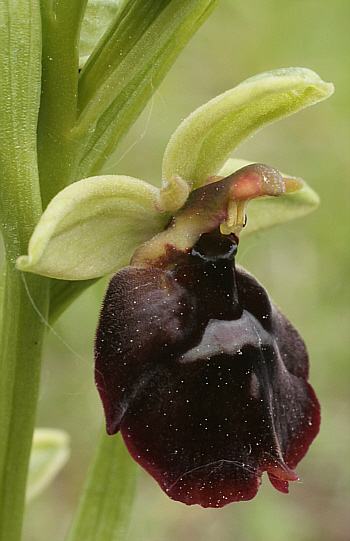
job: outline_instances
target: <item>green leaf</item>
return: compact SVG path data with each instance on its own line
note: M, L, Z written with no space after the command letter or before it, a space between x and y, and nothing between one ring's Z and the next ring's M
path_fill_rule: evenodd
M76 142L72 137L71 133L77 118L79 66L79 53L78 49L80 29L86 5L88 0L41 0L42 49L41 53L42 81L39 118L37 128L37 141L41 194L44 208L58 192L69 184L71 175L75 168L79 146L83 141Z
M169 217L166 213L158 213L155 209L154 204L158 189L142 181L128 177L118 176L99 176L82 180L62 190L50 203L39 222L29 242L28 255L20 257L17 261L17 266L20 270L32 272L55 278L70 280L90 279L116 272L120 268L128 265L132 254L139 245L148 240L163 229Z
M129 454L120 435L108 436L103 429L95 456L92 463L72 528L66 541L124 541L127 537L128 528L130 519L138 474L138 467Z
M165 0L159 3L152 0L135 0L121 4L114 20L85 65L81 74L79 85L79 116L77 124L70 136L80 141L88 133L90 138L81 147L80 165L76 171L74 180L88 176L99 170L110 154L137 118L173 63L190 39L217 5L219 0Z
M192 183L192 190L202 185L205 179L216 174L236 148L250 136L265 126L326 98L333 93L333 85L324 82L311 70L300 68L291 68L267 72L248 79L236 87L222 94L196 110L178 127L169 142L163 159L163 185L167 185L174 175Z
M69 445L69 436L66 432L56 429L45 429L41 428L35 430L33 438L28 475L26 496L27 502L40 494L52 481L68 460L70 452Z
M122 0L89 0L87 6L82 24L80 36L79 54L80 56L80 69L82 67L113 19Z
M316 209L320 202L318 194L303 181L303 186L301 190L278 197L264 197L255 199L250 201L247 208L247 224L241 233L241 237L247 236L280 224L296 219L302 218ZM229 159L219 171L219 175L225 177L242 168L255 162L238 159ZM292 177L281 172L283 179Z

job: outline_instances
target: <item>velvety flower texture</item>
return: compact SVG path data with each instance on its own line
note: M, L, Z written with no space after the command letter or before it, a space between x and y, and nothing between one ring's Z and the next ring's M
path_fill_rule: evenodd
M220 507L234 501L249 500L256 495L264 470L275 488L284 493L288 492L288 482L299 479L294 470L319 430L320 414L318 401L308 381L308 357L304 342L291 324L272 303L267 293L254 277L234 265L238 239L234 233L223 235L218 227L209 232L203 233L192 248L184 252L168 245L157 263L142 267L130 266L119 271L111 280L102 309L96 339L96 382L104 407L109 435L120 432L133 458L154 477L169 497L187 504L199 504L205 507Z
M132 456L151 474L170 497L189 504L218 507L233 501L250 499L256 494L263 471L267 471L273 486L286 493L289 481L298 479L293 470L318 432L320 419L318 402L308 382L308 361L304 343L295 330L270 301L266 292L249 273L235 267L234 259L240 233L246 222L246 208L249 200L256 199L249 207L247 235L302 217L316 208L319 202L317 194L303 180L281 174L272 167L233 158L234 151L248 138L263 127L325 99L333 93L333 85L322 81L316 73L304 68L286 68L259 74L214 98L187 117L173 133L163 157L160 189L139 179L121 175L89 176L67 186L54 197L43 213L29 241L28 252L16 260L19 271L36 273L56 280L51 315L71 297L67 292L79 292L82 286L72 287L64 281L95 279L118 271L110 283L103 306L96 337L96 381L106 414L108 434L121 432Z

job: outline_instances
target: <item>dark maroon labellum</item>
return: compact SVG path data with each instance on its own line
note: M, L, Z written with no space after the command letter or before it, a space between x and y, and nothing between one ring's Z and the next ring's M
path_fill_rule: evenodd
M266 470L272 484L281 492L288 493L288 482L298 479L293 469L303 457L319 429L320 417L319 404L308 381L308 357L304 343L295 329L271 302L265 290L251 275L235 267L237 240L234 235L224 236L217 231L203 235L188 254L179 254L178 262L168 267L126 268L118 272L111 280L102 309L96 339L96 382L104 407L109 435L120 431L133 458L153 476L169 497L187 504L199 504L205 507L220 507L234 501L248 500L254 497L261 482L262 473Z

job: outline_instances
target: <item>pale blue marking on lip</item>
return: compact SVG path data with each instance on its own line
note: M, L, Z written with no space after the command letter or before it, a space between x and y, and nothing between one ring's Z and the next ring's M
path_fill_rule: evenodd
M206 328L201 341L197 346L184 353L178 360L184 363L203 359L207 360L216 355L225 354L232 355L239 354L244 346L249 345L259 348L263 345L270 345L272 342L272 336L264 329L260 323L252 314L244 309L240 319L227 321L215 319L211 319Z

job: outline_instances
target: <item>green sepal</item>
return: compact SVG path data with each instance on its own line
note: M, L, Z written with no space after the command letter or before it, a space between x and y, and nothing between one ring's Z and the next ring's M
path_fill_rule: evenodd
M165 187L175 175L192 184L192 190L202 186L207 178L216 175L234 150L246 139L265 126L290 115L308 106L325 99L333 93L333 85L323 82L315 72L303 68L288 68L263 73L245 81L236 87L218 96L192 113L177 129L172 136L164 154L162 180Z
M40 494L52 481L69 459L70 452L69 443L70 439L68 434L62 430L54 429L47 429L41 428L35 430L33 438L29 467L26 494L26 500L29 501Z
M319 197L315 191L306 184L300 191L292 194L286 194L279 198L267 197L253 200L249 203L247 211L247 224L241 234L242 237L254 234L266 229L303 217L315 210L320 202Z
M280 197L264 197L255 199L250 201L247 208L247 224L240 235L244 237L287 222L296 219L302 218L315 210L320 203L320 199L317 193L303 180L303 185L302 189L293 193L288 193ZM255 162L239 159L229 159L219 171L219 175L225 177L242 168ZM283 179L294 178L281 172Z
M127 266L134 251L143 243L161 231L170 217L165 213L158 213L155 209L154 205L158 189L140 180L123 176L99 176L84 179L65 188L53 199L42 216L29 242L28 256L21 256L17 261L18 269L56 278L70 280L81 280L95 278L116 272L120 268Z

